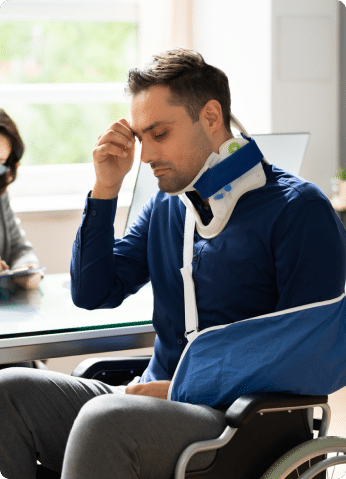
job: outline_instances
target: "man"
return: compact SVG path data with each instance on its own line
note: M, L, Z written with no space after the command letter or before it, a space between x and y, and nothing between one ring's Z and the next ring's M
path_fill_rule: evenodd
M0 470L8 479L34 478L36 457L46 466L62 472L62 479L121 478L171 478L179 454L190 443L219 436L225 427L224 414L207 406L187 404L166 400L169 385L186 342L184 310L184 287L180 270L183 265L184 226L186 209L182 199L187 198L198 216L197 229L194 234L192 276L194 282L200 329L215 325L226 324L262 314L338 297L345 288L345 231L326 198L317 187L263 162L258 165L258 181L227 206L230 219L224 224L217 223L217 200L224 198L222 193L203 200L193 185L209 161L219 162L230 154L235 142L240 150L248 140L234 139L230 128L230 98L228 81L223 72L205 63L198 53L180 49L160 54L144 71L130 70L127 90L131 96L131 119L114 122L99 138L93 153L96 176L95 185L88 197L82 223L74 244L71 266L72 294L75 305L89 309L117 307L129 295L151 280L154 293L153 323L157 333L152 360L138 383L123 387L111 387L98 381L79 379L47 371L17 372L13 375L2 373L0 380L0 419L3 431L12 431L10 438L0 442ZM142 143L141 160L152 168L160 189L143 208L141 213L123 239L113 239L113 226L118 196L124 177L132 168L136 138ZM209 452L193 457L189 469L205 468L213 460L214 452ZM233 181L225 191L236 190Z

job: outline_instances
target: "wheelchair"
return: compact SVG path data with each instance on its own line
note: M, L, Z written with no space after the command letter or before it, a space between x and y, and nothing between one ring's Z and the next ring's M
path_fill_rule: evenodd
M311 396L277 393L254 393L239 397L225 412L227 426L221 436L215 439L198 442L190 445L182 452L177 463L173 479L312 479L346 479L346 438L326 436L330 422L331 414L328 404L328 396ZM150 360L150 356L135 357L93 358L81 362L72 373L73 376L100 380L111 385L127 384L136 376L140 376L146 368ZM195 471L188 470L188 462L195 453L214 450L216 454L212 463L207 469ZM36 479L58 479L60 475L39 465ZM313 418L313 408L322 408L322 418Z

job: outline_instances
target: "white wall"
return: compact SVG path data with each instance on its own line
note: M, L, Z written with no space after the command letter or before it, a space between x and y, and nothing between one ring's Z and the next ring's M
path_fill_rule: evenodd
M231 93L232 111L249 132L256 133L271 133L271 0L227 0L194 0L193 9L193 48L202 54L206 62L219 68L225 72L229 79Z
M207 62L223 69L229 78L232 97L232 110L250 133L290 132L309 131L311 136L301 175L315 183L328 195L330 194L330 179L338 170L339 126L339 103L338 22L339 6L337 0L229 0L194 0L193 15L193 48L203 54Z
M65 273L69 272L72 249L73 242L76 236L82 217L82 210L73 210L69 211L63 211L33 212L17 213L16 216L21 220L21 228L26 232L26 237L34 246L41 265L47 267L47 274ZM119 208L114 225L116 237L121 237L124 231L127 215L127 208Z
M337 0L273 0L273 41L272 56L273 60L272 89L272 118L273 132L294 131L309 131L311 136L301 175L318 185L326 194L330 195L330 178L338 172L340 135L339 128L339 69L338 44L339 24L338 20L339 6Z

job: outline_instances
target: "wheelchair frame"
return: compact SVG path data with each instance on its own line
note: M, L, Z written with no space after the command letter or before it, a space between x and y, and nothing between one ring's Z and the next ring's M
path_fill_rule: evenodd
M203 475L204 471L186 472L187 465L192 456L199 452L220 449L229 443L235 435L240 427L247 424L257 414L262 415L273 412L284 411L290 412L294 410L320 407L322 411L322 420L314 419L314 428L319 430L318 437L301 443L287 452L281 457L262 475L261 479L285 479L304 464L305 470L307 461L314 459L322 459L307 468L299 478L304 479L311 479L324 471L329 467L338 464L346 464L346 438L332 437L326 436L330 424L331 412L328 403L328 396L308 396L288 394L264 393L257 393L240 397L229 407L225 413L227 424L226 428L218 438L210 440L197 442L190 445L181 453L176 465L174 479L185 479L186 475L197 478ZM95 379L107 382L109 378L114 376L123 378L123 382L127 383L136 375L142 373L148 364L150 357L124 357L89 359L82 362L73 372L73 376ZM328 458L323 457L330 453L340 453L344 455ZM36 477L44 477L40 475Z
M192 456L198 452L207 451L218 449L226 445L233 437L244 422L249 422L254 414L261 414L282 411L286 411L290 412L295 409L308 409L312 407L321 407L323 413L319 430L319 436L325 441L331 418L331 413L329 405L325 402L318 402L324 397L299 396L276 394L268 393L266 394L254 394L240 397L226 412L226 417L228 425L221 435L216 439L198 442L192 444L185 449L180 456L176 466L174 479L184 479L187 465ZM323 447L313 439L296 447L293 454L291 450L286 453L284 457L290 458L289 464L283 466L283 458L281 458L263 475L261 479L284 479L300 465L304 463L312 457L315 457L325 453L329 443ZM303 475L304 479L310 479L323 470L316 463L311 470L314 475ZM311 455L311 451L302 456L300 453L304 444L305 449L308 444L315 454ZM333 463L337 464L341 462L346 463L346 458L338 458ZM346 438L343 442L344 449L339 452L346 452ZM328 462L324 461L324 465L331 465L332 461ZM327 453L336 451L330 450L330 444ZM282 472L277 475L280 469ZM321 446L316 448L314 445Z

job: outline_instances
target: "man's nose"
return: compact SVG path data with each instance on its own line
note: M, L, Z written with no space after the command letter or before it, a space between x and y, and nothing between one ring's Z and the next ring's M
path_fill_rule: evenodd
M154 148L149 145L144 145L142 142L141 157L142 158L140 158L143 163L150 163L157 160L159 157L157 152L155 148Z

